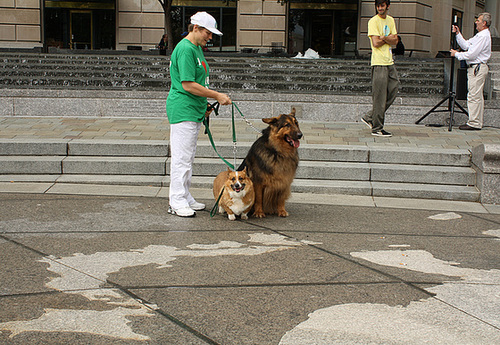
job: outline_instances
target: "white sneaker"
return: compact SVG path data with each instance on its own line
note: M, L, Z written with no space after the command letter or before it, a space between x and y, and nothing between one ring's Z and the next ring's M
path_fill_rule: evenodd
M194 217L196 214L196 212L191 208L187 206L178 209L174 209L170 206L169 205L168 212L168 213L176 215L182 217Z
M205 204L201 203L195 201L194 203L190 204L190 208L196 211L200 211L205 209Z

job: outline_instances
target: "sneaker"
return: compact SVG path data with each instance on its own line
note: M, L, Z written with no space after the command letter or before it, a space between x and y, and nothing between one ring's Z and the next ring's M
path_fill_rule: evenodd
M391 133L386 131L383 129L378 131L372 132L372 135L376 136L387 137L391 137L392 135Z
M195 211L199 211L204 210L206 206L204 205L206 204L200 203L195 201L194 203L190 204L190 208Z
M367 126L371 129L372 129L373 125L372 126L372 122L367 120L362 117L361 116L361 121Z
M196 212L191 208L187 206L178 209L174 209L170 206L169 205L168 212L168 213L182 217L194 217L196 214Z

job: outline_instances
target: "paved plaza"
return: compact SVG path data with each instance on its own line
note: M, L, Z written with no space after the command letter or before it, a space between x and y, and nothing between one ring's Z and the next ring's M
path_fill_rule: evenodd
M480 131L461 131L455 127L450 133L447 126L441 127L430 127L418 125L387 124L385 128L394 135L390 138L380 138L372 136L369 129L363 123L350 123L303 121L299 118L301 130L304 134L301 144L348 145L406 147L430 147L448 149L467 149L481 144L492 143L500 143L500 128L487 127ZM0 139L81 139L116 140L169 140L169 127L167 119L157 118L146 118L50 117L0 117ZM215 142L231 142L231 120L226 118L217 118L212 116L210 125ZM246 125L242 118L236 118L236 132L238 141L245 142L253 142L259 135L254 128ZM258 129L262 129L266 126L261 120L251 119L250 123ZM208 136L201 134L199 140L208 142Z
M210 218L209 209L215 204L210 189L193 189L194 196L209 206L193 218L185 219L167 214L168 187L49 183L13 183L0 181L0 343L5 344L303 344L500 344L500 206L468 202L304 193L293 194L286 207L291 216L231 221L221 214ZM413 125L387 125L393 138L376 138L360 123L303 122L304 144L424 147L448 149L469 149L482 143L500 143L500 129L492 128L471 132ZM28 118L4 117L0 120L0 139L33 140L47 139L144 140L169 140L168 123L165 119L139 118ZM231 124L228 119L214 119L211 124L215 142L231 142ZM243 123L237 125L238 142L252 142L258 134ZM251 120L257 128L265 127L260 121ZM200 141L207 141L206 135L200 134Z
M0 202L0 344L385 344L500 344L500 212L499 208L447 211L385 206L383 198L375 201L380 205L363 205L345 196L347 206L329 199L288 203L289 218L271 217L232 222L220 214L211 219L208 210L199 212L195 218L184 219L167 214L167 198L153 197L2 193ZM214 201L195 190L198 199L212 205Z

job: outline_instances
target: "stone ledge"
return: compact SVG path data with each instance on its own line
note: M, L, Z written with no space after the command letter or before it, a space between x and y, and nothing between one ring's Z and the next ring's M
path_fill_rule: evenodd
M500 203L500 145L496 144L482 144L472 149L472 165L477 173L477 180L476 184L481 193L481 203L494 204Z

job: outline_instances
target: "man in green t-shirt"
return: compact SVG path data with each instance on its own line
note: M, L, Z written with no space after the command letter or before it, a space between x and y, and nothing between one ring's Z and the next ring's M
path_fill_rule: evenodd
M398 91L399 81L392 55L391 46L397 44L397 33L393 17L387 15L390 4L390 0L375 0L375 6L378 14L371 18L368 23L368 35L370 38L372 53L371 59L372 73L372 99L373 103L372 110L360 120L371 128L373 136L391 137L392 134L384 130L385 111L391 106L395 99Z
M202 49L212 37L212 34L223 35L217 28L216 20L209 14L205 12L198 12L191 17L191 23L188 27L188 35L178 43L171 55L170 67L171 87L167 98L166 107L167 114L170 124L170 149L171 155L170 168L169 213L184 217L191 217L196 215L195 211L204 209L205 205L196 201L189 192L192 174L192 167L196 151L198 134L207 109L207 97L215 99L222 105L231 104L231 100L227 95L209 89L209 66L205 59Z

